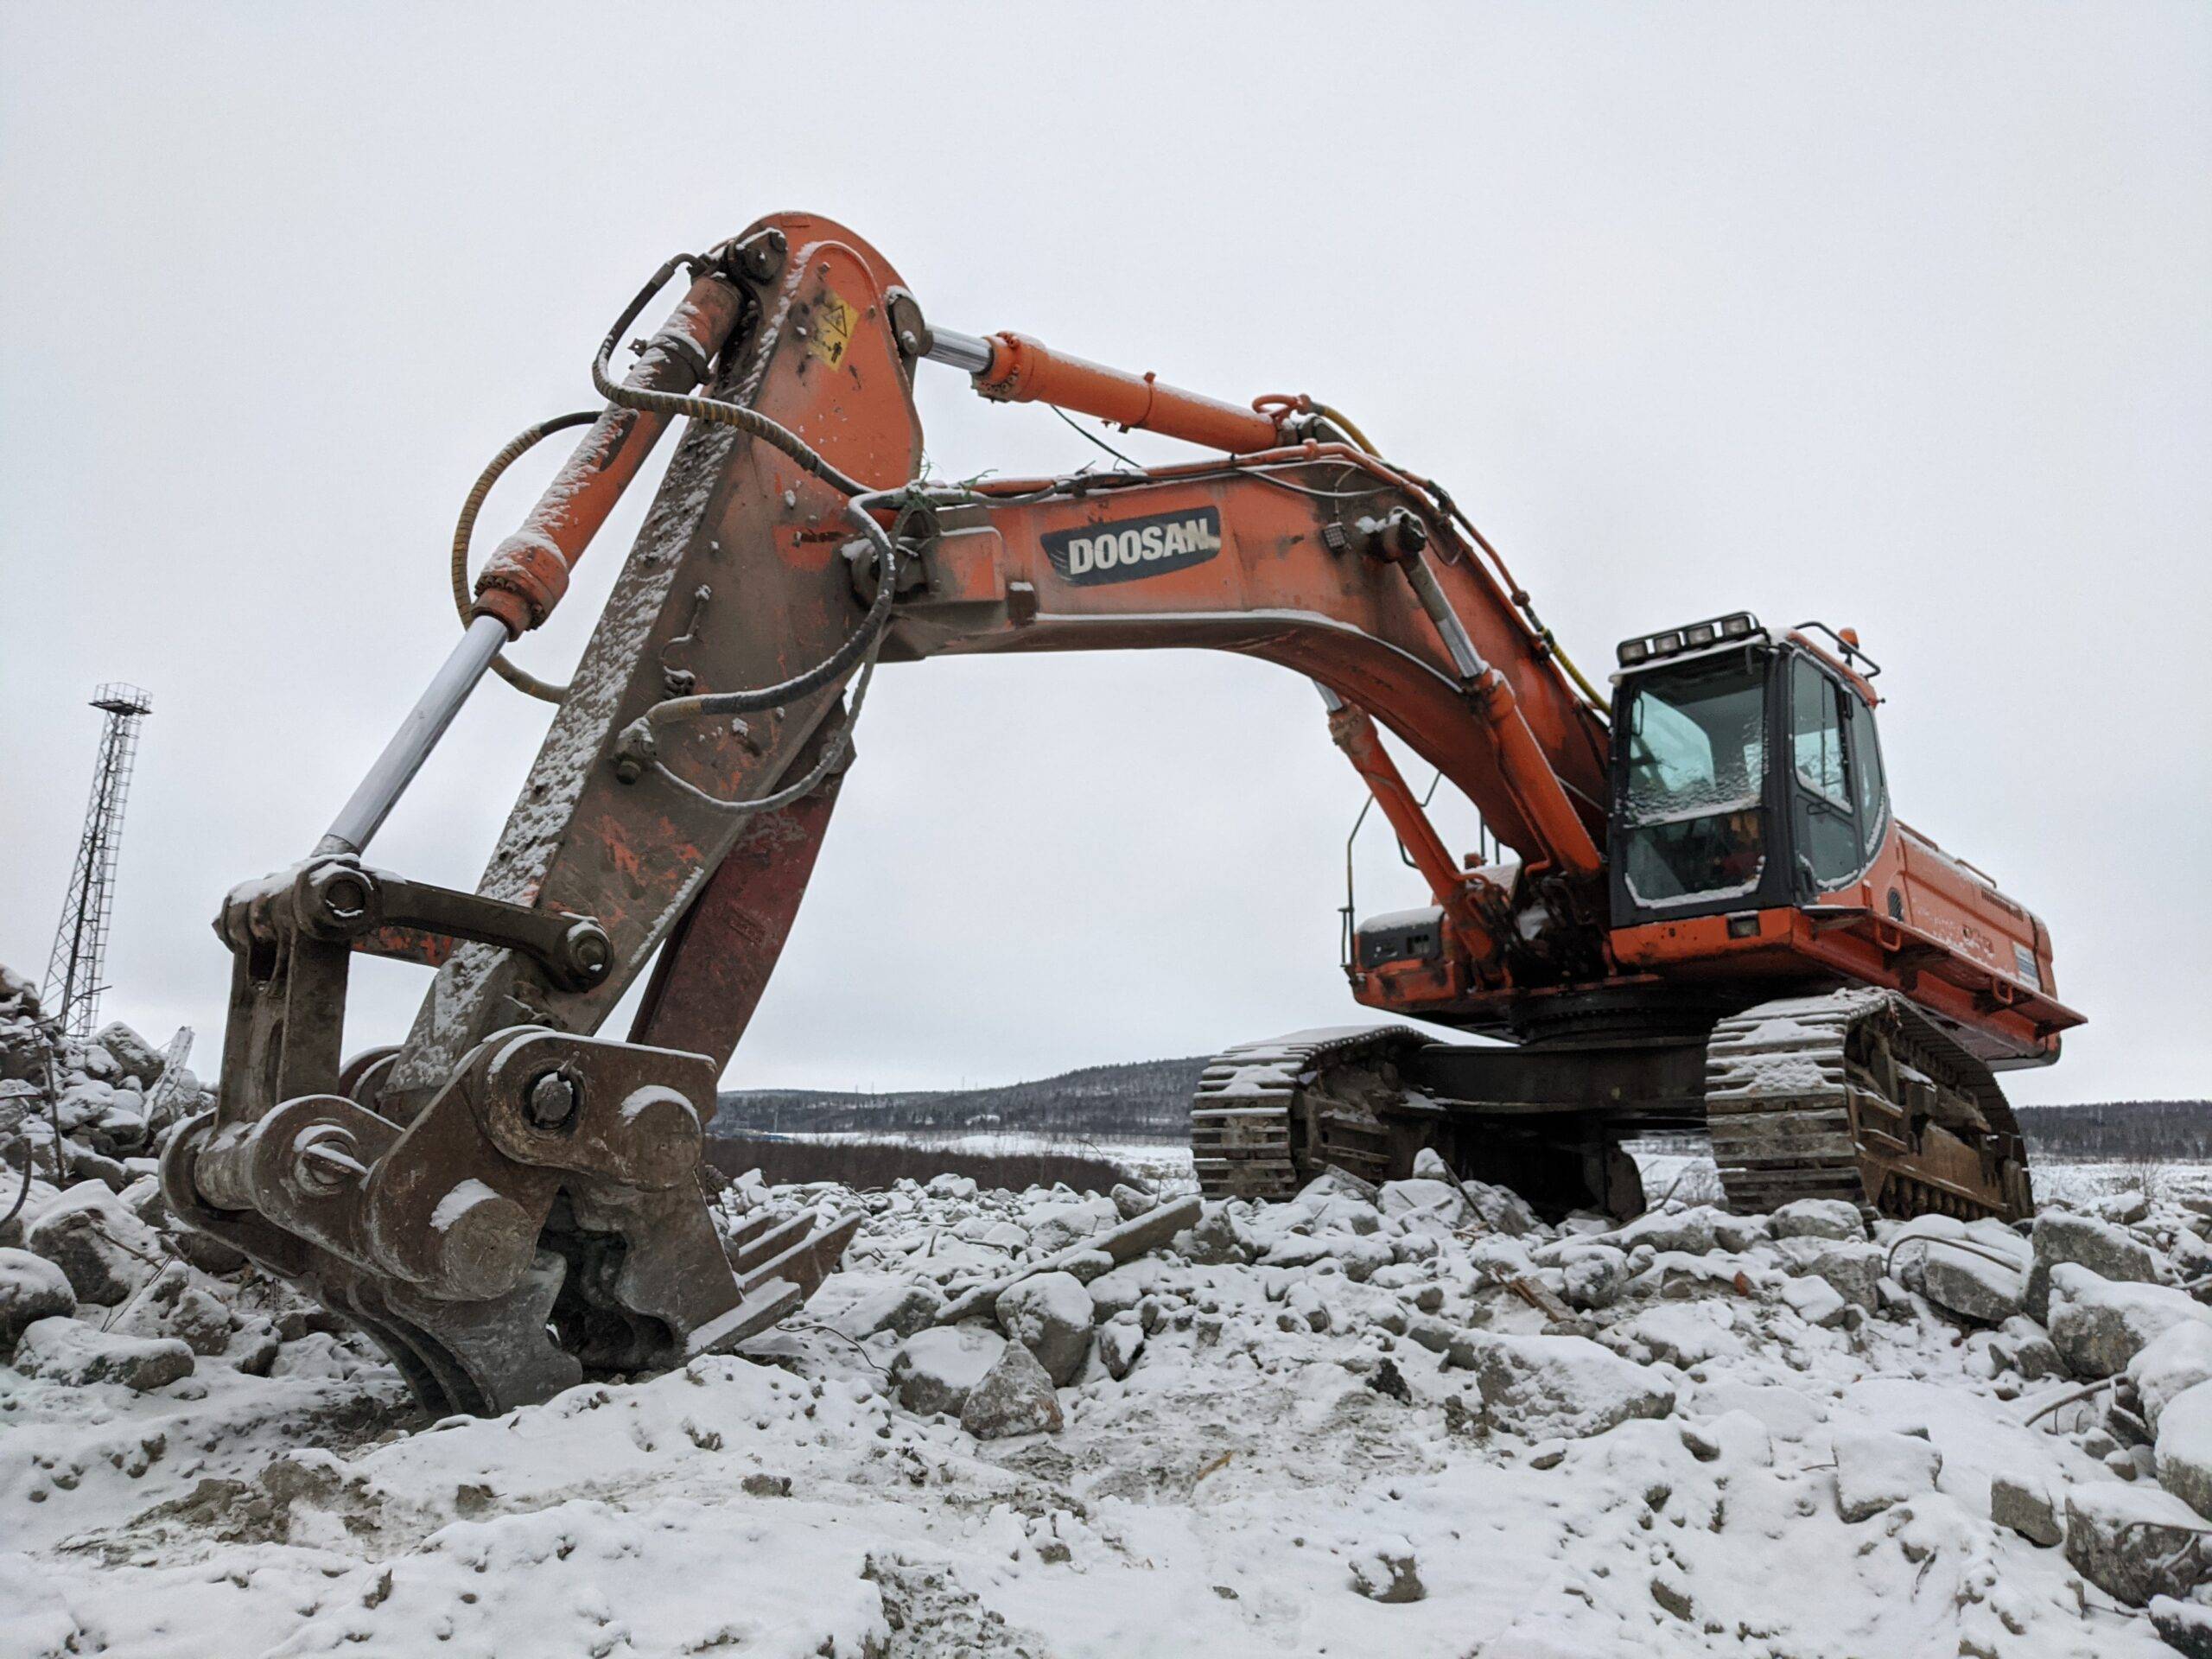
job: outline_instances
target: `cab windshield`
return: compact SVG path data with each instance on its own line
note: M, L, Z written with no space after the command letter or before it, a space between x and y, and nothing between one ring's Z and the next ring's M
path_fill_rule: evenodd
M1624 835L1624 877L1638 906L1662 907L1753 893L1766 866L1763 797L1766 765L1765 665L1733 656L1726 662L1651 676L1637 687L1626 713L1627 762L1621 810Z

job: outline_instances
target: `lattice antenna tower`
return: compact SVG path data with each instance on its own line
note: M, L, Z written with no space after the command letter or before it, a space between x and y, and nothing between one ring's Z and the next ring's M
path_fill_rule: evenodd
M126 797L133 770L141 721L150 710L150 696L143 690L120 682L100 685L90 704L105 714L89 804L61 919L54 943L41 999L46 1011L69 1035L87 1039L93 1030L104 977L117 861Z

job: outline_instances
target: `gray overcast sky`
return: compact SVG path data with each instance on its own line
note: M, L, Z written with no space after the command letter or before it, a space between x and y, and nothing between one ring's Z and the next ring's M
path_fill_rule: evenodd
M442 553L461 496L489 454L528 420L589 402L588 358L613 315L658 261L789 207L839 217L885 251L938 321L977 332L1005 327L1233 397L1302 387L1352 412L1395 455L1449 482L1586 659L1623 636L1735 607L1855 625L1888 668L1883 731L1901 811L2047 918L2063 994L2092 1017L2058 1068L2008 1080L2027 1102L2210 1093L2204 552L2212 475L2212 10L2200 5L1300 7L5 7L0 36L0 961L42 969L90 779L95 681L127 677L154 691L122 861L108 1008L160 1038L190 1020L213 1070L228 965L206 924L226 887L302 855L451 642ZM728 1081L849 1086L995 1081L1091 1062L1187 1052L1357 1015L1335 964L1344 836L1361 796L1301 682L1245 660L1170 654L934 664L886 671L799 928ZM375 849L385 867L472 885L545 724L541 708L487 683ZM932 457L949 473L1079 466L1094 453L1044 410L985 406L943 371L921 390ZM550 675L574 659L639 512L603 536L556 624L518 654ZM412 970L377 963L358 976L352 1043L396 1037L421 989ZM1414 878L1371 836L1362 907L1419 902ZM494 496L484 544L518 516L550 461Z

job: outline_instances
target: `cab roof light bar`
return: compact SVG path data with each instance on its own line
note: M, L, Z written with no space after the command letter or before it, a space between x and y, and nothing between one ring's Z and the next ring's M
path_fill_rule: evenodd
M1634 667L1658 659L1730 642L1750 639L1763 632L1756 617L1749 611L1730 613L1685 626L1622 641L1617 647L1617 660L1622 668Z

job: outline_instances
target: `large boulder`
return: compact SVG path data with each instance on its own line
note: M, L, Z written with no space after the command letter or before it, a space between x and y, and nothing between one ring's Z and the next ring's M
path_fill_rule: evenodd
M2109 1377L2123 1370L2151 1342L2174 1325L2190 1321L2212 1324L2212 1310L2177 1288L2141 1282L2113 1282L2078 1264L2061 1262L2050 1268L2050 1303L2048 1324L2051 1339L2072 1371L2085 1378Z
M1027 1348L1058 1387L1073 1381L1089 1354L1095 1311L1090 1295L1083 1282L1066 1272L1050 1272L1020 1280L998 1297L995 1308L999 1325L1008 1338Z
M71 1313L78 1298L67 1277L57 1264L22 1249L0 1248L0 1350L11 1346L28 1327L41 1319Z
M959 1413L972 1389L989 1370L1007 1344L998 1334L976 1326L950 1325L924 1330L909 1338L893 1357L890 1373L903 1408L919 1415Z
M23 1375L76 1386L112 1382L141 1392L158 1389L192 1374L195 1363L193 1352L181 1340L172 1338L149 1339L102 1332L94 1326L67 1317L52 1317L35 1322L20 1337L12 1363Z
M1928 1439L1872 1428L1839 1429L1834 1437L1839 1513L1847 1523L1862 1521L1934 1488L1943 1461L1940 1452Z
M998 1358L969 1393L960 1413L961 1426L979 1440L1059 1431L1065 1421L1051 1376L1020 1342L1007 1342Z
M105 1184L85 1180L63 1191L25 1230L25 1244L29 1249L60 1267L80 1301L110 1305L124 1300L159 1268L165 1256L156 1235L126 1208Z
M2186 1503L2157 1486L2117 1482L2100 1482L2070 1487L2066 1498L2066 1559L2082 1577L2128 1606L2143 1607L2158 1595L2185 1599L2202 1574L2202 1554L2196 1543L2203 1522Z
M2025 1311L2038 1321L2048 1321L2051 1269L2063 1262L2086 1267L2106 1280L2119 1282L2157 1283L2162 1277L2156 1252L2120 1227L2091 1217L2053 1210L2037 1216L2030 1236L2033 1259L2025 1287Z
M1632 1418L1663 1418L1674 1409L1676 1390L1659 1374L1579 1336L1516 1337L1469 1331L1452 1343L1452 1361L1473 1370L1486 1408L1499 1424L1532 1439L1585 1437L1601 1433Z

